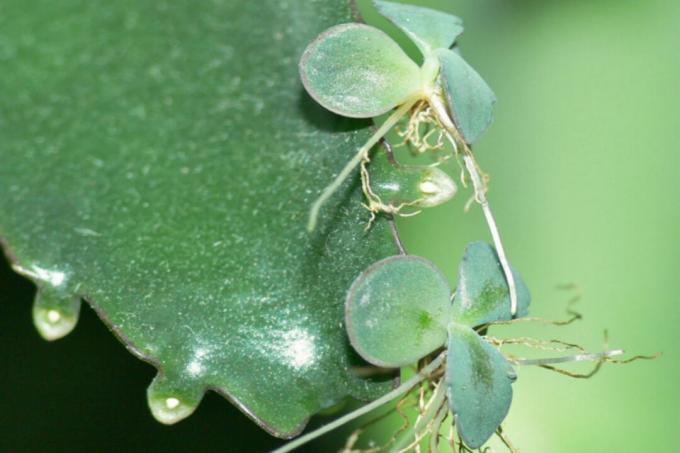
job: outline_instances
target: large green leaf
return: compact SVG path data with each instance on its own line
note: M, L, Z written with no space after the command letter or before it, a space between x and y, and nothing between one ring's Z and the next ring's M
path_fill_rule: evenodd
M60 324L56 330L41 325L42 335L53 339L65 334L77 319L77 295L86 299L133 354L155 365L160 372L149 391L150 404L158 420L172 423L191 413L207 388L223 394L274 435L289 436L299 431L309 416L349 395L368 399L384 391L390 383L360 380L349 370L354 356L342 327L344 294L356 275L370 263L395 252L389 231L382 220L364 234L368 213L360 206L362 196L355 177L327 209L315 236L305 232L306 213L313 199L369 135L366 123L343 119L325 111L307 96L299 83L297 62L306 44L327 27L350 19L348 4L335 0L289 3L272 0L159 1L7 0L0 5L0 232L17 270L33 279L41 289L35 312L37 322Z

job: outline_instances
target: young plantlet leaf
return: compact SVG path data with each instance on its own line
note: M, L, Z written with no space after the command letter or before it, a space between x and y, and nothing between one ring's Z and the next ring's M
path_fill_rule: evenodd
M374 3L379 13L385 17L396 26L406 33L417 46L425 57L434 50L441 48L446 49L450 48L464 29L462 20L456 16L428 8L412 5L395 3L381 0L375 0Z
M498 320L509 320L513 318L510 312L510 298L507 281L504 274L495 249L490 245L480 240L469 244L466 248L459 270L458 282L453 305L453 318L456 322L473 327ZM519 274L513 270L513 275L516 283L518 306L516 317L522 317L528 315L528 308L531 299L529 290Z
M395 41L379 29L362 24L351 23L334 26L317 37L305 50L300 61L300 73L303 84L309 94L326 109L347 117L364 118L374 117L387 112L417 95L421 87L420 68L404 52Z
M405 207L417 208L425 208L439 205L451 199L455 194L457 190L456 184L448 174L438 168L430 166L412 166L402 165L395 161L390 160L387 153L378 152L369 164L367 176L371 195L370 204L377 204L376 210L394 213Z
M348 292L346 303L346 328L352 345L363 358L374 365L386 367L400 367L412 363L445 344L447 335L447 324L451 318L450 288L445 276L431 262L419 257L402 255L387 258L372 265L357 278Z
M471 144L477 141L490 125L493 119L493 108L496 101L495 95L483 78L457 53L448 49L439 49L437 52L441 67L441 77L445 90L449 108L454 122L467 143Z
M495 432L508 413L512 398L512 384L517 377L511 365L499 351L483 339L472 328L456 323L449 324L448 355L446 367L446 381L449 405L454 416L459 435L470 449L480 448Z

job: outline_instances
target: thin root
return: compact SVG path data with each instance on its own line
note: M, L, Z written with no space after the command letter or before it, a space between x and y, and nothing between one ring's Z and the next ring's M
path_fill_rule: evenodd
M511 453L518 453L518 451L514 446L502 428L502 426L499 426L496 432L496 434L500 439L503 444L507 447L510 452Z

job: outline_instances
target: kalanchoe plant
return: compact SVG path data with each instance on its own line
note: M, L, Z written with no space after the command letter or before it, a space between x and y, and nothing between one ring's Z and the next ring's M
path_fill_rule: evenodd
M516 378L514 367L520 365L542 365L574 361L613 361L612 357L622 354L622 350L609 350L599 353L583 353L571 356L541 359L523 359L501 353L496 339L486 336L486 329L495 324L521 321L528 313L530 293L521 276L513 271L518 291L518 320L510 313L509 293L496 251L491 245L478 241L468 245L460 265L456 290L452 291L446 278L434 264L423 258L405 254L389 257L370 266L354 282L347 295L345 323L351 344L366 361L379 367L398 368L426 359L436 353L436 357L413 378L383 397L346 416L292 442L277 452L282 453L291 450L316 437L383 404L408 392L422 381L427 381L430 396L413 428L394 440L390 451L408 451L428 433L434 441L431 451L437 451L438 433L447 419L456 427L463 446L472 449L482 447L494 433L507 441L500 427L510 408L512 397L512 384Z
M406 366L445 346L447 350L445 380L446 392L450 410L454 414L460 436L470 448L478 448L495 432L508 412L512 396L511 385L515 378L512 366L498 350L483 339L474 328L498 321L511 320L507 287L494 250L487 243L475 242L468 246L460 267L457 289L452 300L452 292L446 279L433 264L421 258L405 255L388 258L377 263L367 270L356 280L349 293L346 306L346 324L351 343L364 359L377 366L394 367ZM519 315L527 315L531 296L521 278L516 274L519 290Z
M424 123L439 130L463 161L474 187L476 200L481 204L503 267L510 293L511 314L516 314L518 297L496 224L486 199L486 184L469 146L483 134L491 122L495 95L478 73L452 48L463 31L462 21L458 17L431 9L376 0L375 5L379 12L407 34L419 49L423 57L423 63L420 67L406 55L396 42L381 30L364 24L352 23L334 26L320 35L307 47L300 61L301 78L308 93L325 108L343 116L359 118L369 118L393 111L373 135L356 153L337 177L322 193L311 208L308 229L314 231L320 209L356 167L369 161L371 149L404 117L409 117L412 133L406 135L406 141L416 145L419 150L426 151L428 147L419 134L419 124ZM362 171L364 194L371 201L373 192L368 172Z
M469 148L490 124L494 94L454 49L462 28L459 18L428 9L377 1L378 10L411 37L423 56L423 65L415 64L384 32L358 23L333 27L310 46L302 58L301 75L311 95L332 111L351 117L389 116L373 135L328 115L308 119L308 99L300 99L298 73L290 61L319 29L349 18L347 1L317 0L292 6L278 0L195 2L175 2L163 11L140 2L49 2L36 9L32 2L3 1L0 22L1 85L7 99L0 111L0 240L15 269L39 286L32 315L40 334L49 341L61 338L76 326L82 297L135 356L152 364L158 372L147 392L148 404L157 421L171 425L192 414L208 390L225 396L269 433L286 439L298 435L309 417L348 398L373 402L323 428L327 430L395 398L402 408L412 404L416 387L422 403L416 423L388 444L393 451L406 451L428 433L457 429L467 446L481 445L500 425L510 405L513 367L524 364L548 366L549 360L513 358L501 345L526 339L498 339L487 334L499 324L527 321L528 293L520 277L511 271L485 197L485 181ZM314 227L319 209L348 174L359 171L369 212L408 215L452 198L457 186L439 167L399 165L383 137L394 126L412 151L434 154L448 143L467 172L490 227L495 247L475 242L466 252L455 293L435 265L395 247L388 222L378 219L368 234L361 232L361 193L352 186L320 222L321 237L310 238L302 229L312 190L327 183L333 168L346 164L339 150L357 154L313 206L310 226ZM389 368L354 374L357 357L351 345L371 364ZM397 367L416 366L415 376L394 387ZM607 361L613 352L558 359ZM387 152L373 149L381 140ZM126 54L125 64L111 56ZM226 36L249 39L224 42ZM305 435L286 449L311 438ZM429 440L436 451L439 437ZM183 39L167 40L168 32ZM341 306L346 296L346 320Z

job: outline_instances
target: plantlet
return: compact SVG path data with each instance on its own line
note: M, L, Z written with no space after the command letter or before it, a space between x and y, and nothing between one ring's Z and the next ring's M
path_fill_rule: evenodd
M306 49L299 64L303 84L311 96L327 109L347 117L368 118L392 112L311 206L308 229L314 230L320 209L358 165L361 169L362 186L372 217L378 212L397 214L402 207L417 205L417 197L403 195L398 184L387 198L412 200L404 203L383 203L380 176L385 160L382 153L372 160L370 150L404 118L407 126L400 134L419 154L441 149L445 137L473 183L475 199L482 207L495 247L479 241L468 245L461 263L455 292L435 265L423 258L403 254L380 260L361 273L348 291L345 310L345 324L352 347L368 362L382 368L399 368L418 363L423 366L414 377L381 398L277 450L284 453L394 399L401 398L397 410L414 387L420 385L419 415L414 425L393 438L383 448L400 452L416 449L428 434L430 438L430 451L438 451L439 434L446 419L457 428L460 451L481 448L494 433L514 452L501 427L512 402L512 384L517 376L514 369L519 365L536 365L575 377L591 377L603 362L628 363L612 359L624 351L620 350L589 353L579 346L555 340L547 341L525 338L501 340L487 335L490 326L527 320L530 293L522 278L511 268L503 250L500 235L486 197L486 180L475 160L470 146L482 135L491 122L495 95L481 77L468 65L453 46L463 30L460 18L430 9L375 0L378 11L409 36L424 57L420 68L384 32L363 24L340 24L319 35ZM578 354L554 358L526 359L500 352L505 343L562 351L577 348ZM586 360L598 363L593 373L582 375L555 368L551 364ZM443 197L433 197L439 204L454 195L452 190ZM359 433L354 433L344 451L350 451ZM437 190L448 186L440 181ZM404 178L403 173L388 180Z
M419 136L420 124L434 125L452 145L456 155L461 156L474 187L476 201L481 205L503 268L510 293L510 311L514 316L518 305L515 283L507 261L498 229L486 198L487 187L469 146L483 134L491 122L495 95L483 79L452 47L463 30L462 21L455 16L425 8L376 0L374 3L379 12L407 34L417 46L423 57L423 63L419 68L388 35L376 28L363 24L353 23L337 25L318 36L306 49L300 61L300 73L305 88L314 99L327 109L344 116L358 118L369 118L393 111L384 122L346 165L331 184L327 186L311 207L308 228L311 232L315 229L320 209L358 165L368 162L371 149L403 118L409 118L409 131L406 140L417 145L419 150L428 151L427 140ZM368 173L364 171L362 177L365 196L370 200L372 191Z
M413 378L378 400L279 449L278 453L289 451L316 437L389 401L405 394L422 381L428 382L421 392L430 394L414 426L392 442L389 451L409 451L428 434L436 440L445 419L450 418L451 426L455 426L462 441L461 448L478 449L495 433L508 442L500 427L510 408L512 397L512 384L516 378L514 367L518 365L536 365L554 369L549 364L576 361L615 362L612 357L622 354L622 350L606 350L600 353L582 353L570 356L542 359L524 359L501 353L497 346L514 342L530 346L545 347L546 343L539 340L521 339L500 340L486 335L489 326L527 319L530 294L520 275L515 273L518 291L518 320L509 311L509 294L497 254L493 247L483 242L472 242L466 249L460 265L456 290L451 290L446 279L436 266L424 258L407 255L389 257L372 265L357 278L348 292L345 310L345 323L352 347L368 362L379 367L398 368L418 362L443 349L440 353ZM561 370L557 370L573 376L581 376Z
M298 435L310 417L349 398L373 402L323 429L327 430L396 397L399 411L418 401L418 420L390 441L389 449L405 450L428 434L458 428L472 443L488 433L492 426L474 426L475 409L502 419L508 376L500 373L497 396L476 404L480 392L458 392L455 378L475 369L472 345L480 345L496 371L517 363L551 367L547 359L523 359L508 354L505 344L524 344L545 348L575 348L560 342L489 336L492 326L529 320L522 311L523 285L509 270L485 197L485 177L476 167L469 146L486 126L490 90L475 96L475 73L447 52L462 27L454 17L433 11L382 2L377 5L407 32L429 58L422 67L408 61L387 71L389 90L358 90L360 103L377 94L389 100L386 115L405 109L393 126L412 151L442 157L449 143L474 185L497 244L493 265L468 273L474 281L492 273L497 289L458 284L453 302L448 284L429 261L406 256L384 216L378 216L368 232L361 231L366 215L361 199L372 214L408 215L448 200L455 192L455 183L439 167L401 166L390 153L369 147L351 172L361 171L363 185L349 187L325 206L317 228L324 233L310 237L301 230L317 188L324 187L347 161L342 151L363 149L373 131L323 113L310 118L310 99L299 97L299 74L292 62L317 32L351 17L348 2L333 0L306 2L162 2L42 2L6 1L0 19L1 86L6 100L0 109L0 242L15 269L38 286L33 313L36 326L45 339L56 340L69 333L76 324L83 299L133 355L151 365L157 373L147 392L148 406L161 423L175 423L190 415L208 390L224 396L271 435L288 438ZM342 304L358 272L370 266L352 288L352 341L373 363L407 363L416 373L394 390L394 369L354 373L357 358L348 339ZM361 326L360 294L372 294L380 281L386 289L374 298L397 308L372 322L379 337ZM29 381L9 379L8 400L35 396ZM554 360L595 360L598 366L618 351L592 355L579 349L577 355ZM18 417L18 429L3 427L3 445L26 430L41 430L40 425L25 426ZM46 364L68 370L70 358L56 351ZM505 301L490 309L482 302L501 293ZM335 67L338 72L352 65L356 56ZM378 45L369 62L385 56ZM418 83L403 83L415 69ZM439 437L430 435L431 449L436 450ZM396 329L408 320L415 330ZM109 415L119 412L108 404L102 406ZM403 254L372 266L401 249ZM49 385L48 393L60 392L60 385ZM359 114L376 114L384 104ZM503 349L502 359L487 346ZM49 402L38 397L40 408Z
M377 366L390 367L402 367L416 362L446 344L447 353L445 382L450 409L455 415L459 433L469 447L478 448L494 433L507 413L512 397L511 383L516 379L511 365L495 348L481 338L473 328L493 322L511 320L507 287L494 250L485 243L477 242L468 246L461 265L457 289L452 302L452 292L445 278L434 265L421 258L409 256L397 256L381 261L364 272L355 282L349 292L346 307L346 324L351 343L364 359ZM530 300L529 292L520 277L515 275L519 290L519 316L527 315ZM432 416L440 411L437 407Z

